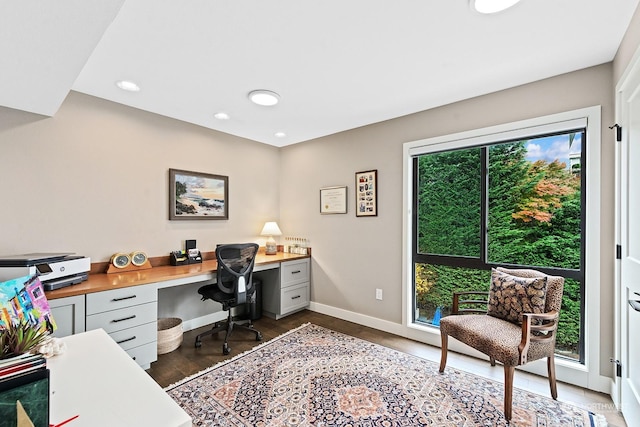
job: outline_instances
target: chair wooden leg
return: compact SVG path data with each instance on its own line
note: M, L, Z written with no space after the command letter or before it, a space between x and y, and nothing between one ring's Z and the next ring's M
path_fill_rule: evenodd
M551 395L554 400L557 400L557 392L556 379L554 355L547 358L548 377L550 386Z
M506 421L510 421L512 417L512 403L513 383L515 368L515 366L506 366L505 364L504 369L504 413Z
M490 362L491 366L495 366L496 364L495 358L491 357L490 358Z
M441 332L441 360L439 370L440 373L444 372L447 360L448 346L448 335L444 333Z

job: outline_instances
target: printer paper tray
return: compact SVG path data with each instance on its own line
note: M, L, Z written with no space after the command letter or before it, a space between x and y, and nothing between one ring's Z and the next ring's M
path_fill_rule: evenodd
M64 277L47 281L42 281L43 287L45 291L50 291L65 287L71 285L79 283L88 279L88 273L80 273L76 275Z

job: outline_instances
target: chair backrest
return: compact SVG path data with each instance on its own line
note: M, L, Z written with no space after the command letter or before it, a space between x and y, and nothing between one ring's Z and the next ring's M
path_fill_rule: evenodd
M524 278L547 277L547 288L545 300L545 312L555 311L560 312L562 302L564 278L560 276L552 276L533 269L509 269L501 267L497 267L498 270L511 275Z
M252 276L255 259L259 246L254 243L244 243L242 244L230 244L218 245L216 249L217 269L217 286L223 292L230 294L235 294L236 303L239 305L245 303L247 296L253 293L253 287Z

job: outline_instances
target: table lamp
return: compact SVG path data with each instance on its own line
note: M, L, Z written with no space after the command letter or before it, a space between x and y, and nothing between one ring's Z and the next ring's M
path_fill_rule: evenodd
M268 236L265 246L266 246L265 255L275 255L277 252L277 246L273 236L278 236L282 235L281 231L278 226L276 222L266 222L261 232L261 236Z

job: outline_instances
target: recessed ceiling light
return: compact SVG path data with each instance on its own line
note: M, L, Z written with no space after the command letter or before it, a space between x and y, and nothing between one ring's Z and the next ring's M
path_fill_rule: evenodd
M120 88L127 91L136 92L140 91L140 87L135 83L130 81L125 80L121 80L116 82L116 85Z
M263 106L271 106L276 105L279 101L280 96L276 93L272 91L266 90L253 90L248 95L250 100L256 104Z
M279 138L283 138L286 137L286 133L284 132L276 132L274 135Z
M214 113L214 117L219 120L229 120L230 116L227 113L223 112L219 112L215 114Z
M480 13L487 14L496 13L505 10L519 2L521 0L470 0L471 5L472 9L473 9Z

